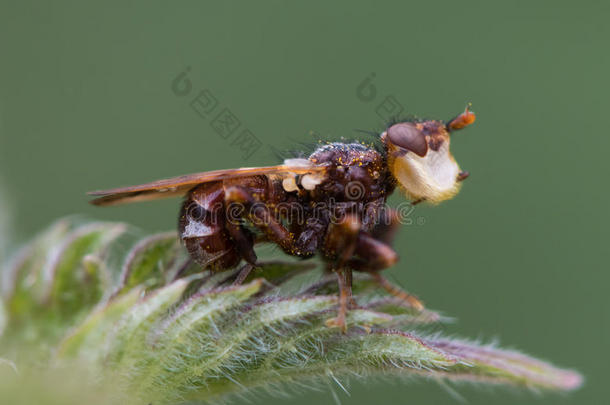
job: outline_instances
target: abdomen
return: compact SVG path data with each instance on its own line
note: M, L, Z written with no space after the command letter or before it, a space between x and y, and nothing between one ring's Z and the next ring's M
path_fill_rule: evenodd
M220 271L234 267L240 262L241 258L232 240L225 229L225 208L223 182L214 182L200 185L191 190L184 201L180 212L178 229L180 237L192 259L204 267L216 271Z

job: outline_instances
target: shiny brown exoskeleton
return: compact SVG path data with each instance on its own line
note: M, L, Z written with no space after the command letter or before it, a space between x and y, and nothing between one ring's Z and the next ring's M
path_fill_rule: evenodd
M193 260L214 272L232 269L245 261L234 282L240 284L257 264L255 245L262 242L273 242L289 255L305 258L320 254L327 264L327 269L337 274L340 292L339 314L327 324L345 329L345 314L351 302L351 271L355 270L369 273L390 293L408 301L414 308L423 309L422 304L414 297L391 285L378 272L396 263L398 256L390 244L400 219L398 214L386 206L387 198L397 186L415 203L426 201L436 203L453 197L459 190L461 181L469 174L460 170L449 150L450 132L474 123L474 114L467 110L446 124L436 120L399 122L390 126L380 135L381 147L376 148L358 143L331 143L321 146L306 159L290 159L278 166L225 170L189 175L142 185L91 193L100 197L91 202L100 206L186 194L179 217L179 234Z

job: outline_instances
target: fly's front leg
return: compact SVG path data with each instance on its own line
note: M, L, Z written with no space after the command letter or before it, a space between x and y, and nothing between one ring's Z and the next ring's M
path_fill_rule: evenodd
M325 324L329 327L339 327L344 334L347 331L346 318L348 302L351 298L351 269L343 268L335 270L337 277L339 289L339 309L336 317L326 320ZM347 277L349 272L349 278Z
M353 269L360 271L369 273L378 284L390 294L402 300L407 302L414 308L419 311L424 310L424 305L414 296L395 286L380 274L380 271L391 266L397 262L398 256L394 249L387 244L374 238L370 235L363 233L359 234L355 252L358 257L350 260L348 263Z
M337 275L339 290L339 309L337 317L325 321L328 327L338 327L344 332L346 332L346 322L345 320L348 307L354 307L356 305L352 296L352 270L346 264L354 254L358 238L362 225L360 219L355 214L346 214L340 222L330 224L326 236L323 247L323 252L328 261L328 269Z
M329 262L332 269L343 268L348 260L354 255L359 234L362 227L362 223L356 214L346 214L337 222L332 222L328 227L322 250L325 257Z

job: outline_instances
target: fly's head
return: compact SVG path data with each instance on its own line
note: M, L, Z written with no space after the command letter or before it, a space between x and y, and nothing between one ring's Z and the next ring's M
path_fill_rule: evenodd
M388 151L388 161L389 169L408 198L415 201L425 200L434 204L452 198L459 192L461 181L467 177L468 173L461 171L450 150L451 133L472 124L475 120L475 115L467 107L465 111L447 123L441 121L433 120L418 122L406 122L396 123L390 127L380 136Z

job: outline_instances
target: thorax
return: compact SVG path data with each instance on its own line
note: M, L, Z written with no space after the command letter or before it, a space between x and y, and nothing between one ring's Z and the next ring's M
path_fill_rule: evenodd
M381 198L385 201L386 196L394 190L394 183L388 171L385 156L374 149L358 143L331 143L320 147L310 155L309 159L312 163L330 166L323 182L310 191L311 199L322 200L333 199L337 201L360 201L364 202L377 200Z

